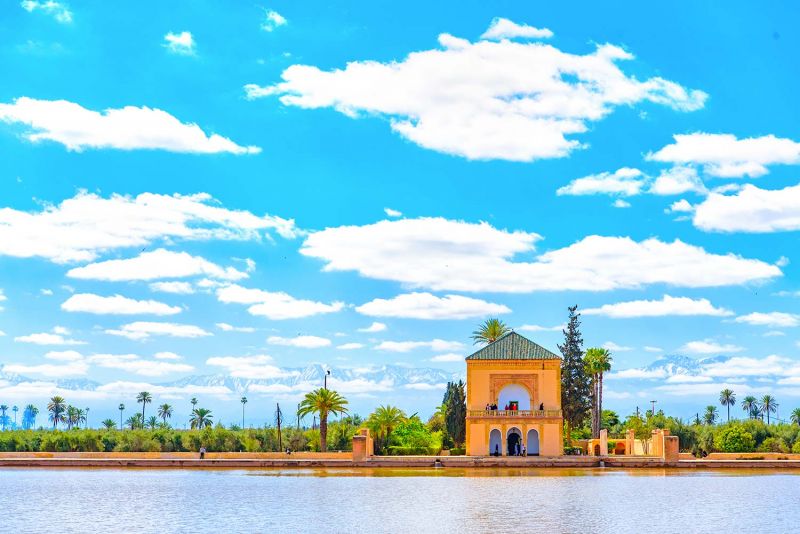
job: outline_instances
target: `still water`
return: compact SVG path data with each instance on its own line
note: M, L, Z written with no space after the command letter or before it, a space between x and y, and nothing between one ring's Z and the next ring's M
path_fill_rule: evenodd
M690 532L797 532L800 519L800 475L795 472L733 471L698 472L661 470L536 470L532 469L468 470L450 468L438 470L261 470L257 471L103 470L48 470L0 469L0 532L190 532L194 533L261 532L445 532L452 533L475 532Z

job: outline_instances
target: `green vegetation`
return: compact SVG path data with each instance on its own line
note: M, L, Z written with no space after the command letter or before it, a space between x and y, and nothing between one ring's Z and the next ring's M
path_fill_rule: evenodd
M592 406L591 410L592 418L591 426L593 438L598 438L601 428L603 377L604 373L610 371L612 360L610 350L603 348L591 348L586 351L584 361L586 374L590 375L592 390L591 395Z
M510 332L510 330L505 323L500 320L495 318L491 318L482 323L476 331L474 331L471 337L475 344L487 344L492 343L504 335Z
M562 376L561 395L562 409L566 430L567 445L571 444L572 434L571 429L582 426L590 409L590 382L584 362L583 341L580 331L580 315L577 311L577 305L568 308L569 312L569 319L566 328L563 332L565 337L564 344L558 346L563 358L562 363Z
M320 452L326 452L327 446L328 417L330 414L337 415L342 415L347 413L347 407L348 401L337 392L326 388L320 388L307 394L301 402L298 408L298 417L304 417L313 414L319 414L320 420L319 426L320 440Z

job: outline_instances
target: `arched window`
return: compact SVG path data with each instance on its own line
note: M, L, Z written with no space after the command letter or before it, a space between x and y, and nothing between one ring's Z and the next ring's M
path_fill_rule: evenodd
M500 390L498 397L498 407L501 411L508 405L516 404L516 409L521 410L531 410L531 400L528 391L524 386L517 384L508 384Z

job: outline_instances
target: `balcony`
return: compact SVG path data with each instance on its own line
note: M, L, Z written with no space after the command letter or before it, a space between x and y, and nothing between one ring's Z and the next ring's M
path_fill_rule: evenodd
M562 418L562 410L467 410L468 417L506 418Z

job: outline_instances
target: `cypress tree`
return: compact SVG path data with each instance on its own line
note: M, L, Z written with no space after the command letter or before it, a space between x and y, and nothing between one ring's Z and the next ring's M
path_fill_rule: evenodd
M580 331L580 315L577 311L578 305L569 307L569 320L566 327L563 331L565 337L564 344L558 346L562 355L561 398L563 415L566 426L567 440L571 445L571 430L583 423L590 408L590 398L591 392L590 379L585 369L583 346L583 341Z
M449 382L445 394L443 401L446 407L445 416L445 425L447 433L456 446L461 447L465 443L466 427L466 398L464 382L460 380L459 382Z

